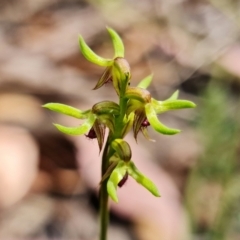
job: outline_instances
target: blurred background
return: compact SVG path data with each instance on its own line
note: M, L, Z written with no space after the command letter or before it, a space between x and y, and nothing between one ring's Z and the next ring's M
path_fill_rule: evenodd
M180 89L180 98L194 101L198 106L193 110L181 110L159 116L162 122L171 127L182 129L180 135L170 136L158 135L149 129L151 138L155 139L156 143L148 142L140 135L137 145L130 133L128 137L133 149L133 158L139 168L156 183L161 193L162 198L155 198L130 179L118 192L120 200L119 204L111 204L111 221L109 231L109 240L240 240L240 168L239 164L240 130L240 44L239 40L240 18L240 1L236 0L85 0L0 0L0 239L65 239L94 240L98 239L98 194L100 175L100 158L95 140L89 140L85 136L75 137L68 137L56 131L51 123L56 122L69 126L78 125L79 121L52 113L41 108L42 104L49 102L59 102L83 109L88 109L99 100L117 99L110 83L95 92L91 90L104 70L87 62L80 53L78 46L78 34L82 35L91 48L101 56L111 58L113 54L111 42L105 27L110 26L120 34L125 44L126 58L129 62L132 70L131 86L134 86L147 75L154 73L154 78L150 90L154 98L163 100L170 96L176 89Z

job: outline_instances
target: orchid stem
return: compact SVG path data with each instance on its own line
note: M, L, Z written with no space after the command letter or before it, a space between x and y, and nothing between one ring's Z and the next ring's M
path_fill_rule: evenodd
M100 189L100 240L107 240L107 232L109 220L108 201L107 183L108 179L108 177L106 180L102 182ZM102 167L101 172L102 178L107 170L109 163L109 158L110 158L109 154L110 148L109 150L111 135L110 137L110 132L108 138L108 139L105 145L102 157Z

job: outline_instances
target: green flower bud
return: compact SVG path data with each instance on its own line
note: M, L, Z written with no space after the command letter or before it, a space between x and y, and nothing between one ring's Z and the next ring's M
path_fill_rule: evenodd
M118 95L121 93L122 97L123 96L125 92L129 82L131 76L130 72L130 68L129 64L126 59L117 57L119 58L117 58L114 59L112 71L113 81L113 85Z
M146 90L141 88L135 87L129 87L126 91L125 98L132 99L139 101L142 103L149 103L151 100L151 94Z
M96 104L92 107L92 112L98 115L106 114L115 115L119 115L120 109L119 105L117 103L110 101L103 101L101 102L100 102Z
M131 149L128 143L122 139L116 139L111 143L111 147L115 150L118 155L120 159L126 162L130 161L131 159L132 154L131 153Z

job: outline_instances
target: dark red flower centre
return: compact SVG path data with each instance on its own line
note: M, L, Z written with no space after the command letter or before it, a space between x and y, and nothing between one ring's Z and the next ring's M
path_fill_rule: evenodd
M97 138L97 136L95 131L92 127L89 132L87 133L89 134L85 134L85 136L91 139L93 139Z
M120 182L118 184L119 187L122 187L124 185L128 178L128 173L126 172L124 176Z
M141 126L143 127L147 127L151 125L150 124L148 120L146 119L142 122Z

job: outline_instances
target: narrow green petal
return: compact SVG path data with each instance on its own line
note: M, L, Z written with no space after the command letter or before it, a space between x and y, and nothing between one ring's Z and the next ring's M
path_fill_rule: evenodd
M162 124L158 119L155 111L154 108L151 103L145 105L145 109L147 118L150 124L154 129L156 131L163 134L167 135L171 135L176 134L180 132L180 130L176 129L169 128Z
M89 61L97 65L105 67L110 66L111 66L113 62L114 61L110 59L106 59L99 56L90 49L82 37L83 36L79 36L79 43L80 49L84 57Z
M195 108L196 106L196 104L190 101L184 100L169 100L165 101L154 101L153 104L155 110L157 114L165 112L171 110L175 110L189 108Z
M179 95L179 90L176 90L169 98L164 101L174 100L177 100Z
M66 127L59 124L54 124L54 125L60 132L71 135L81 135L87 133L92 127L96 118L95 115L90 115L88 119L81 125L77 127Z
M195 108L196 106L196 104L190 101L184 100L169 100L167 101L163 101L162 104L163 107L168 110L171 109L176 109L191 108Z
M119 162L117 166L112 172L108 180L107 185L107 191L109 195L112 199L113 201L118 202L117 192L118 184L123 178L126 172L126 167L125 169L124 164L121 160L121 162Z
M142 80L141 81L137 86L137 87L145 89L147 89L150 84L151 84L153 76L153 74L150 75L146 77Z
M80 119L84 119L87 118L90 111L91 110L83 111L82 111L76 108L72 107L68 105L57 103L48 103L42 106L43 107L53 111L64 114L70 116Z
M124 57L124 47L121 37L111 28L107 27L107 29L111 37L113 43L114 49L115 55L114 53L114 58L119 57Z
M117 203L118 202L117 191L117 185L115 185L115 183L109 179L107 183L107 191L112 200Z
M133 178L140 184L152 193L154 196L159 197L160 197L160 194L156 186L150 179L145 176L140 172L132 161L127 165L129 166L128 171L129 175Z

